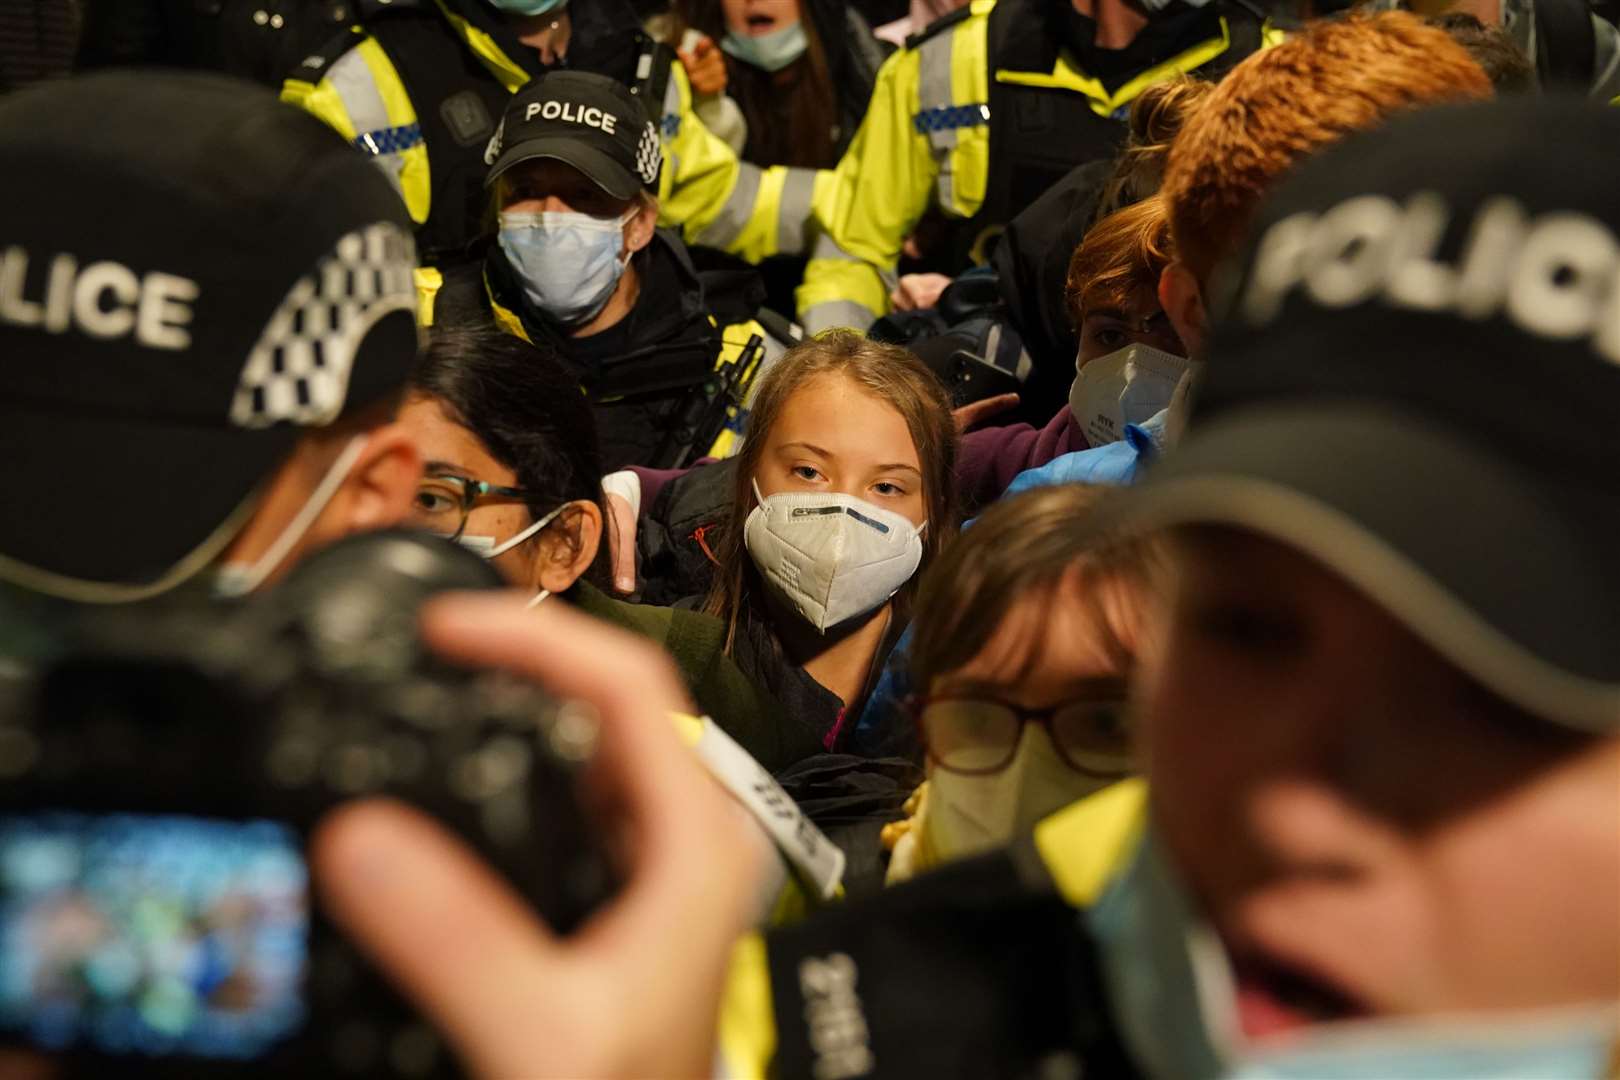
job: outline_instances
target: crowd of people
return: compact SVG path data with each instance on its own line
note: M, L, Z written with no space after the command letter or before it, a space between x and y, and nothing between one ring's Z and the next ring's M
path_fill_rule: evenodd
M1355 7L1267 0L637 0L259 0L206 5L78 1L0 16L0 454L35 483L0 516L0 666L48 661L66 615L170 601L249 604L311 553L351 535L406 528L482 556L510 589L437 598L420 611L422 638L452 662L513 672L594 710L602 727L589 804L618 857L623 888L577 932L558 936L469 845L411 805L365 798L338 809L308 838L312 896L478 1076L689 1077L1590 1078L1620 1076L1620 111L1620 29L1587 0L1373 0ZM771 778L749 798L693 745L699 716Z

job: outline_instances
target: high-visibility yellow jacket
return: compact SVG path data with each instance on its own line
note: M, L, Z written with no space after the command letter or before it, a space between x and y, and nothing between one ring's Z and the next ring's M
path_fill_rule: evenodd
M1282 33L1244 7L1215 0L1209 10L1208 37L1152 64L1111 90L1045 33L1047 0L1002 0L995 20L998 0L976 0L910 39L880 70L865 120L834 172L832 182L816 189L815 218L819 231L797 300L800 321L811 334L836 325L864 329L887 310L903 243L930 207L959 222L973 220L981 233L1000 226L1040 191L998 174L1002 159L1016 153L1045 154L1053 178L1087 161L1111 156L1130 103L1150 85L1192 73L1215 76L1257 48L1280 39ZM1034 110L1071 111L1092 132L1036 130L996 115L995 103L1029 91L1045 94ZM993 37L1004 55L991 56Z
M485 144L499 118L501 102L539 72L536 57L499 39L499 24L479 25L491 16L457 11L463 0L434 0L413 10L383 13L365 28L355 27L303 62L283 85L283 100L312 112L369 155L397 186L417 227L425 262L435 262L444 250L477 237L481 208L470 197L450 199L463 205L442 206L448 164L452 161L481 184ZM659 184L660 224L678 229L686 243L718 248L754 262L773 254L802 252L814 190L831 179L827 172L781 167L762 168L742 161L697 119L684 69L671 62L659 118L665 161ZM428 244L419 233L432 221L439 225Z

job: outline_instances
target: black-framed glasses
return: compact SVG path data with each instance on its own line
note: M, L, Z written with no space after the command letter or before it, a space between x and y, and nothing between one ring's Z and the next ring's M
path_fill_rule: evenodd
M493 499L525 502L529 494L520 488L495 485L453 474L425 475L420 482L407 520L410 525L453 539L459 538L465 530L469 513L478 505Z
M1034 723L1044 728L1059 758L1076 771L1098 779L1119 779L1134 771L1125 680L1100 684L1095 692L1048 709L1032 710L980 695L941 695L914 697L908 702L929 758L940 768L963 775L989 775L1005 770L1014 760L1026 726Z

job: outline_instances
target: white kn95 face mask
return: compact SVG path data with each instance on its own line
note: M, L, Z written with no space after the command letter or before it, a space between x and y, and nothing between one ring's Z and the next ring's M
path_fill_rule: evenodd
M921 526L914 526L903 516L854 497L838 493L784 492L762 497L756 481L754 491L758 504L745 520L745 546L768 587L819 632L880 607L914 575L922 559Z
M1168 406L1176 387L1189 368L1190 360L1138 343L1092 360L1079 370L1071 388L1070 407L1090 446L1095 447L1123 439L1126 424L1141 424Z

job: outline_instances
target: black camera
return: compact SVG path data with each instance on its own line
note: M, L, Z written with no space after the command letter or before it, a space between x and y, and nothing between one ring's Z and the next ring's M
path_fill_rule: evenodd
M6 668L0 682L0 1035L59 1055L70 1070L92 1075L431 1076L457 1072L451 1053L322 916L312 900L305 850L311 828L333 806L356 797L388 795L416 805L467 840L561 933L575 927L618 887L610 860L582 804L579 781L595 747L596 714L506 675L457 668L427 653L417 636L417 608L434 592L501 585L486 562L445 540L386 532L342 542L306 560L277 588L229 605L203 597L77 615L50 660Z

